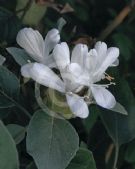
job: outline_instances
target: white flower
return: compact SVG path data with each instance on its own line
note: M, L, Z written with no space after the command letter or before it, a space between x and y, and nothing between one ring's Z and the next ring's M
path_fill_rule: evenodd
M42 63L50 67L54 67L55 65L54 59L53 58L51 53L50 55L50 53L58 42L60 41L60 37L59 32L57 29L53 29L48 32L44 40L41 35L38 31L34 30L31 28L25 28L21 30L20 30L17 36L17 43L23 48L24 48L27 53L36 61L40 63Z
M80 44L75 46L72 52L71 59L70 58L69 46L65 43L57 44L53 51L53 55L55 59L57 65L60 71L62 79L57 76L50 68L42 64L38 63L24 65L21 69L22 75L26 77L30 77L38 83L43 85L54 89L60 92L66 94L67 102L70 108L74 115L82 118L86 118L88 116L89 112L88 108L87 103L92 103L94 97L97 104L105 108L110 109L115 106L116 102L114 96L105 88L109 86L106 85L95 84L105 77L105 72L108 67L114 65L117 60L119 53L118 48L111 48L107 49L106 43L97 42L94 49L88 51L88 46ZM81 91L84 94L80 94Z
M0 65L3 65L4 61L5 63L6 58L1 55L0 56Z
M89 112L87 104L84 100L84 97L77 95L77 91L78 93L82 88L83 86L77 83L76 82L78 78L78 77L82 72L81 67L76 63L70 63L70 54L68 46L66 43L62 43L57 45L53 52L54 57L56 60L57 65L60 69L62 79L61 79L48 67L42 64L37 63L33 63L25 65L21 68L21 72L23 76L28 77L30 77L38 83L43 85L54 89L66 95L67 101L68 104L70 108L74 115L82 118L86 118L88 116ZM58 60L61 58L61 56L63 61L59 62Z
M73 51L74 54L71 59L73 63L79 63L81 66L85 75L88 78L84 78L82 82L82 80L78 78L78 80L77 82L88 87L89 87L89 93L93 93L92 94L97 104L105 108L110 109L114 107L116 103L116 101L114 97L107 89L110 84L114 84L113 83L102 85L98 84L94 84L100 81L101 79L105 78L106 74L105 72L108 67L111 66L117 66L118 64L119 49L115 47L112 47L107 49L107 45L103 42L97 42L95 45L94 49L92 49L88 52L87 46L85 45L80 44L75 47ZM81 60L81 64L80 62Z

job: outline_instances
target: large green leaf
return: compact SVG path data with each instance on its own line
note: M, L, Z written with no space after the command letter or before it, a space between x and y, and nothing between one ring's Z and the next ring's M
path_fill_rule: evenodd
M13 107L14 105L9 99L2 95L0 95L0 109Z
M22 126L15 124L9 124L6 126L8 130L12 136L16 144L18 144L23 140L25 136L26 128Z
M32 61L34 60L30 57L28 55L23 49L21 49L14 47L11 47L7 48L7 50L13 57L17 63L21 66L25 65L26 64L30 61Z
M10 107L14 105L14 99L15 101L18 97L19 93L19 82L15 75L6 68L2 66L0 66L0 108L3 108Z
M90 150L80 148L77 153L75 157L74 157L69 165L66 169L96 169L96 165L93 157L92 152L88 151Z
M84 124L87 131L89 133L92 128L97 120L97 119L99 115L99 110L97 106L95 105L90 105L89 108L89 112L90 112L88 117L85 119L83 119L83 124Z
M65 120L59 119L49 116L43 111L42 110L37 112L36 112L31 120L28 128L27 139L27 150L29 154L33 157L38 168L39 169L65 169L71 160L75 155L79 147L78 148L79 143L79 139L77 134L74 129L70 124L69 122Z
M15 143L12 138L8 131L1 121L0 122L0 169L19 169L18 155Z
M119 102L124 106L128 113L128 115L124 115L107 110L104 109L100 114L102 120L109 134L115 143L119 145L123 144L130 141L135 138L135 126L134 122L135 116L135 100L131 90L127 82L122 78L119 77L119 75L116 79L116 81L117 85L113 87L114 91L115 92L113 92L115 96L117 101L121 101ZM118 75L116 72L115 77Z
M37 168L34 163L35 162L31 162L31 163L27 165L26 169L37 169Z

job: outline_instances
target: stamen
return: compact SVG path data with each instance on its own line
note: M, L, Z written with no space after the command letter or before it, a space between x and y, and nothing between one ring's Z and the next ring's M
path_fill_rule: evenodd
M103 74L105 74L105 78L109 81L115 80L114 79L114 77L111 77L109 74L105 73Z
M82 85L78 87L75 91L75 93L78 93L85 87Z
M112 82L108 83L110 84L93 84L93 85L98 87L99 86L106 87L107 88L111 85L116 85L116 83Z

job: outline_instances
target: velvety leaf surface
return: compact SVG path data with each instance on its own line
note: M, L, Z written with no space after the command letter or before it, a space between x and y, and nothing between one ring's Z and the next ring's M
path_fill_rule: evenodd
M14 47L11 47L7 48L7 50L13 57L17 63L21 66L25 65L26 64L30 61L32 61L31 57L29 57L27 53L22 49L21 49Z
M4 108L11 107L14 105L14 99L17 99L19 94L19 82L16 76L6 68L4 66L0 66L0 108Z
M102 120L109 134L113 140L113 141L119 145L123 144L130 141L135 138L135 127L134 123L135 115L135 100L131 90L127 82L122 78L118 79L120 80L116 79L117 85L113 87L116 98L116 100L120 102L128 112L128 115L124 115L104 109L100 114ZM116 72L115 76L116 78L118 74Z
M49 116L42 111L39 111L34 114L33 118L32 118L28 128L27 139L27 150L29 154L33 157L38 168L39 169L65 169L66 167L74 156L76 152L78 149L79 141L78 136L76 132L73 127L72 127L68 121L55 118Z
M15 143L12 138L5 126L3 124L1 120L0 123L0 169L19 169L18 155Z
M86 149L80 148L77 153L75 157L73 159L69 165L66 169L96 169L96 165L93 157L92 152Z
M23 140L25 136L26 128L22 126L15 124L9 124L6 126L8 130L12 136L16 144L18 144Z

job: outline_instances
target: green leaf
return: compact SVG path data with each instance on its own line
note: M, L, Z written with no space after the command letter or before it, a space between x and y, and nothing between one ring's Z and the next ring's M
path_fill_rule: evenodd
M88 151L90 150L80 148L77 153L75 157L74 157L69 165L66 169L96 169L96 165L91 151Z
M19 166L18 155L15 143L12 138L8 131L1 121L0 122L0 169L19 169Z
M5 61L6 60L5 57L4 58L1 54L0 56L0 65L2 65Z
M58 19L57 24L57 25L59 32L61 32L66 23L67 23L65 19L61 17L61 18Z
M79 147L79 139L77 134L75 130L70 124L67 120L57 119L47 115L46 113L40 110L36 112L31 120L28 128L27 139L27 150L29 154L33 157L38 168L39 169L65 169L71 160L75 155Z
M19 82L15 75L6 68L2 66L0 66L0 108L4 108L13 106L14 104L14 99L17 99L19 94Z
M135 148L134 150L135 144L135 140L134 140L128 144L127 147L125 155L125 160L130 163L134 163L135 165Z
M135 115L135 100L131 90L127 82L122 78L120 78L119 75L117 79L116 77L116 84L117 84L114 88L113 86L114 92L113 91L114 95L115 96L117 101L121 101L119 102L124 106L128 113L128 115L127 116L114 112L105 109L99 113L103 122L109 134L113 140L117 145L120 145L128 142L135 138L135 127L134 123ZM115 77L118 75L117 73L113 76Z
M28 165L27 165L26 169L37 169L37 168L34 163L35 162L32 162Z
M15 105L10 101L8 101L10 100L5 97L2 96L4 95L0 95L0 109L12 107Z
M8 130L12 136L16 144L18 144L23 140L25 136L26 128L16 124L9 124L6 126Z
M121 104L117 102L115 106L115 108L114 106L111 110L119 113L124 115L128 115L128 113L125 109Z
M89 133L92 128L97 120L99 114L99 110L97 106L95 105L90 105L89 108L90 106L89 110L90 114L89 115L86 119L83 119L83 124L84 124L87 131Z
M31 61L33 61L33 59L29 56L28 55L23 49L21 49L14 47L11 47L7 48L7 50L13 57L17 63L21 66L22 66L30 62Z
M6 41L10 43L14 42L16 38L16 36L21 27L21 23L18 18L14 15L15 14L5 9L0 7L0 26L1 24L0 29L0 40L1 42Z
M87 148L87 144L85 142L81 141L80 146L82 148Z
M0 119L2 119L6 118L9 114L11 109L9 108L0 108Z

